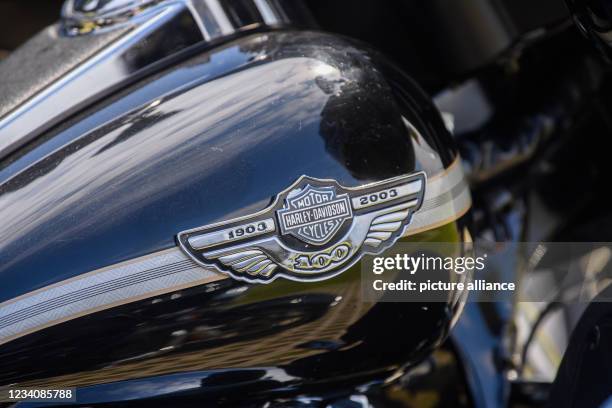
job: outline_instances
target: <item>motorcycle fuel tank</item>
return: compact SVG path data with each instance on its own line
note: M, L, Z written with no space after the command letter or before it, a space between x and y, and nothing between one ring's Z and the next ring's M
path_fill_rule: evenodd
M454 145L437 110L417 85L380 55L350 40L319 32L269 28L192 46L179 57L60 119L52 127L31 127L27 142L12 144L0 165L0 385L77 387L80 403L101 403L153 398L213 398L228 401L282 396L381 381L424 355L445 337L460 306L456 303L367 303L362 296L359 262L400 242L460 242L468 238L463 220L471 201Z

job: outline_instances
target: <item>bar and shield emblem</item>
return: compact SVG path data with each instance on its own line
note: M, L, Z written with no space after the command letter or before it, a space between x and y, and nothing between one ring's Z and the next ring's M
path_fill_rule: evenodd
M289 234L305 242L315 245L321 245L327 243L341 227L345 221L352 218L352 210L348 194L337 195L334 186L322 187L314 187L308 184L304 189L291 192L285 201L285 206L277 212L281 233L285 235Z
M284 190L278 193L270 204L260 211L241 217L180 232L177 236L178 244L193 260L205 267L212 267L237 279L248 282L269 283L280 277L296 281L316 281L330 278L344 271L360 260L364 254L379 254L398 240L410 222L413 213L421 208L426 185L426 176L422 171L354 187L346 187L334 180L302 176Z

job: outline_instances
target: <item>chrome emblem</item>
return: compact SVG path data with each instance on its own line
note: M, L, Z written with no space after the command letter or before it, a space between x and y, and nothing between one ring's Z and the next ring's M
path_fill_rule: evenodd
M354 188L344 187L334 180L326 180L303 176L285 190L279 193L268 207L254 214L182 232L177 237L180 247L201 266L213 267L237 279L249 282L268 283L279 277L297 281L314 281L326 279L337 275L356 263L365 254L376 254L385 250L400 238L411 219L413 213L421 207L426 184L426 177L423 171Z
M287 197L285 206L277 212L278 219L282 236L290 234L303 241L315 245L321 245L327 243L343 224L347 220L352 218L352 210L348 194L337 196L334 186L323 187L319 188L308 185L304 189L292 191Z

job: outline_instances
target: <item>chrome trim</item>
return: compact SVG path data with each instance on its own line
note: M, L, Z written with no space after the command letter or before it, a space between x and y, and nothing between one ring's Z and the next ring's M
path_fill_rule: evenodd
M0 161L50 128L89 104L106 96L120 87L140 77L154 64L182 50L175 47L167 49L150 44L146 47L139 47L145 42L150 42L154 33L167 30L167 35L178 37L184 45L183 49L193 45L218 39L244 29L252 29L264 26L290 25L285 12L271 4L271 0L249 0L260 15L251 16L249 21L233 21L230 4L222 6L219 0L160 0L156 1L134 1L130 4L147 5L143 10L129 14L130 18L95 29L78 31L76 35L94 35L98 32L128 25L132 28L123 36L30 98L0 119ZM126 57L140 53L142 48L152 48L158 53L153 61L147 61L143 66L133 66ZM73 0L69 0L64 11L67 19L63 22L73 24L78 17L90 22L97 17L81 13L71 13ZM186 12L194 19L191 27L178 24ZM64 25L59 35L75 35ZM125 6L107 12L127 14Z
M77 276L25 294L0 304L0 345L31 333L99 311L178 290L210 283L229 278L228 276L211 267L205 267L190 258L178 247L174 247ZM444 171L429 178L421 209L413 215L412 221L405 229L402 237L413 235L454 221L462 216L469 208L471 204L470 193L464 178L461 164L458 159L453 165ZM361 224L361 229L369 227L370 221Z
M229 35L235 31L235 27L233 27L229 19L218 0L204 0L204 4L208 7L212 16L216 22L222 35Z
M187 257L177 248L172 248L85 274L38 290L0 304L0 345L32 332L102 310L173 291L225 279L226 276L201 267Z
M272 26L281 23L281 19L279 15L275 13L268 1L269 0L253 0L255 5L258 9L265 23Z
M428 179L428 184L420 211L415 213L412 221L405 230L404 237L416 234L448 223L456 220L462 216L468 211L472 204L470 190L466 180L461 161L459 156L445 171Z
M24 144L30 141L43 131L75 112L86 104L108 93L146 67L131 67L126 63L125 56L156 31L162 29L185 10L183 2L168 5L151 11L146 20L84 63L40 92L0 120L0 158L3 158Z
M366 254L379 254L391 246L403 235L415 214L419 212L427 186L427 179L424 172L416 172L356 187L345 187L333 179L319 179L304 175L276 195L272 203L262 210L248 215L180 232L177 236L178 245L193 260L204 267L211 267L236 279L251 283L271 283L280 277L299 282L320 281L334 277L350 268ZM312 201L301 206L293 202L310 192L324 194L328 191L332 193L326 204L332 204L336 198L345 197L348 213L342 216L341 223L333 225L332 229L317 237L287 228L283 215L288 213L294 204L302 211L309 211L321 205ZM203 235L207 237L242 230L239 240L228 237L202 249L193 246L193 242ZM357 196L378 202L373 206L362 206L358 209L354 209L350 199ZM268 232L257 234L258 230L271 217L277 225ZM315 219L318 224L325 224L337 215L328 214ZM379 200L379 194L390 195L391 189L396 192L392 199ZM410 194L396 194L398 189L414 192ZM313 224L308 219L303 225ZM251 227L251 233L245 227Z
M69 35L80 35L98 31L105 28L110 29L116 28L120 24L129 22L147 10L162 0L66 0L63 5L61 13L64 27L64 32Z

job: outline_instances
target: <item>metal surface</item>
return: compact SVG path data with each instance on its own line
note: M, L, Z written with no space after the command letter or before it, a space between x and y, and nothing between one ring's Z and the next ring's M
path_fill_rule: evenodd
M267 285L249 284L231 279L203 281L214 276L205 268L192 269L188 263L156 263L151 260L168 252L176 256L176 233L190 228L253 214L266 208L274 197L305 173L314 179L331 179L350 190L408 174L425 172L428 182L422 205L406 231L411 241L461 242L465 236L463 215L471 203L453 145L436 108L424 93L380 55L354 42L321 33L286 31L246 36L211 49L203 47L192 57L117 93L113 98L93 106L41 138L39 142L0 169L0 215L4 232L0 237L0 274L5 325L22 322L25 335L0 345L0 384L60 384L78 386L80 403L113 402L152 397L216 399L220 392L228 398L268 398L271 393L293 395L306 388L354 387L369 381L379 381L426 354L445 337L458 309L457 304L371 304L362 300L358 264L333 278L318 282L293 282L280 278ZM396 327L411 327L405 336L393 336ZM35 328L25 317L42 316ZM126 270L121 265L137 263L142 267ZM91 296L95 302L79 303L82 296ZM47 304L32 296L48 296ZM105 290L117 289L112 297Z
M178 248L172 248L113 265L53 284L23 295L0 304L0 344L45 328L106 309L164 293L216 281L228 277L209 268L202 268L182 254ZM461 218L470 204L466 199L467 190L459 167L456 161L445 173L431 178L431 189L426 191L424 203L421 210L412 217L420 226L415 229L408 228L403 238L455 221ZM273 228L274 220L270 219L265 222ZM214 239L220 235L213 235Z
M73 279L56 284L0 304L0 344L62 322L101 310L153 296L157 294L216 281L226 277L209 270L201 268L189 259L177 249L170 249L85 274Z
M344 188L333 180L322 180L303 176L277 196L270 206L255 214L180 233L177 240L185 252L197 262L205 266L211 266L238 279L250 282L268 283L281 276L295 281L312 281L328 279L341 273L359 261L364 254L378 254L393 244L401 237L415 212L421 207L426 183L425 173L398 177L354 188Z
M51 27L56 33L46 40L49 47L53 44L54 36L76 35L74 42L96 42L96 36L110 35L103 48L98 49L84 61L70 66L27 98L14 98L20 104L0 111L9 111L0 120L0 159L5 158L17 149L76 112L149 73L156 65L169 63L168 59L196 44L216 42L241 30L251 30L269 26L277 27L291 24L287 15L293 15L278 2L273 6L264 0L230 3L221 9L217 0L189 0L84 2L68 0L64 9L63 25ZM0 76L4 67L35 64L31 59L35 52L26 47L16 56L10 57L0 65ZM128 15L120 24L115 24L107 15L117 13ZM96 18L105 23L102 29L98 30L95 24ZM69 41L63 39L65 49L72 47ZM89 5L98 7L90 11L83 10ZM35 71L35 76L44 76L44 72ZM118 31L119 35L108 34ZM32 83L38 79L33 76Z
M304 173L320 178L332 177L347 188L424 169L430 179L452 163L452 152L437 149L436 137L429 129L445 130L434 107L424 100L417 106L396 99L379 70L369 69L369 62L360 69L346 69L369 55L345 41L310 33L252 36L196 57L159 75L154 81L144 82L107 106L102 105L0 171L0 204L5 232L0 241L0 272L4 283L3 300L76 275L173 246L178 231L263 209L272 197ZM404 117L420 130L418 136L405 127ZM32 282L22 280L22 270L31 271ZM378 106L366 119L358 112ZM317 42L323 41L328 50L322 57ZM426 226L427 220L414 220L414 225ZM454 186L444 183L430 191ZM380 88L370 91L374 83L380 83ZM407 81L405 87L411 92L412 85Z
M156 4L161 2L161 0L66 0L62 10L62 16L65 32L70 35L80 35L97 31L102 28L116 28L117 25L132 20L148 9Z

